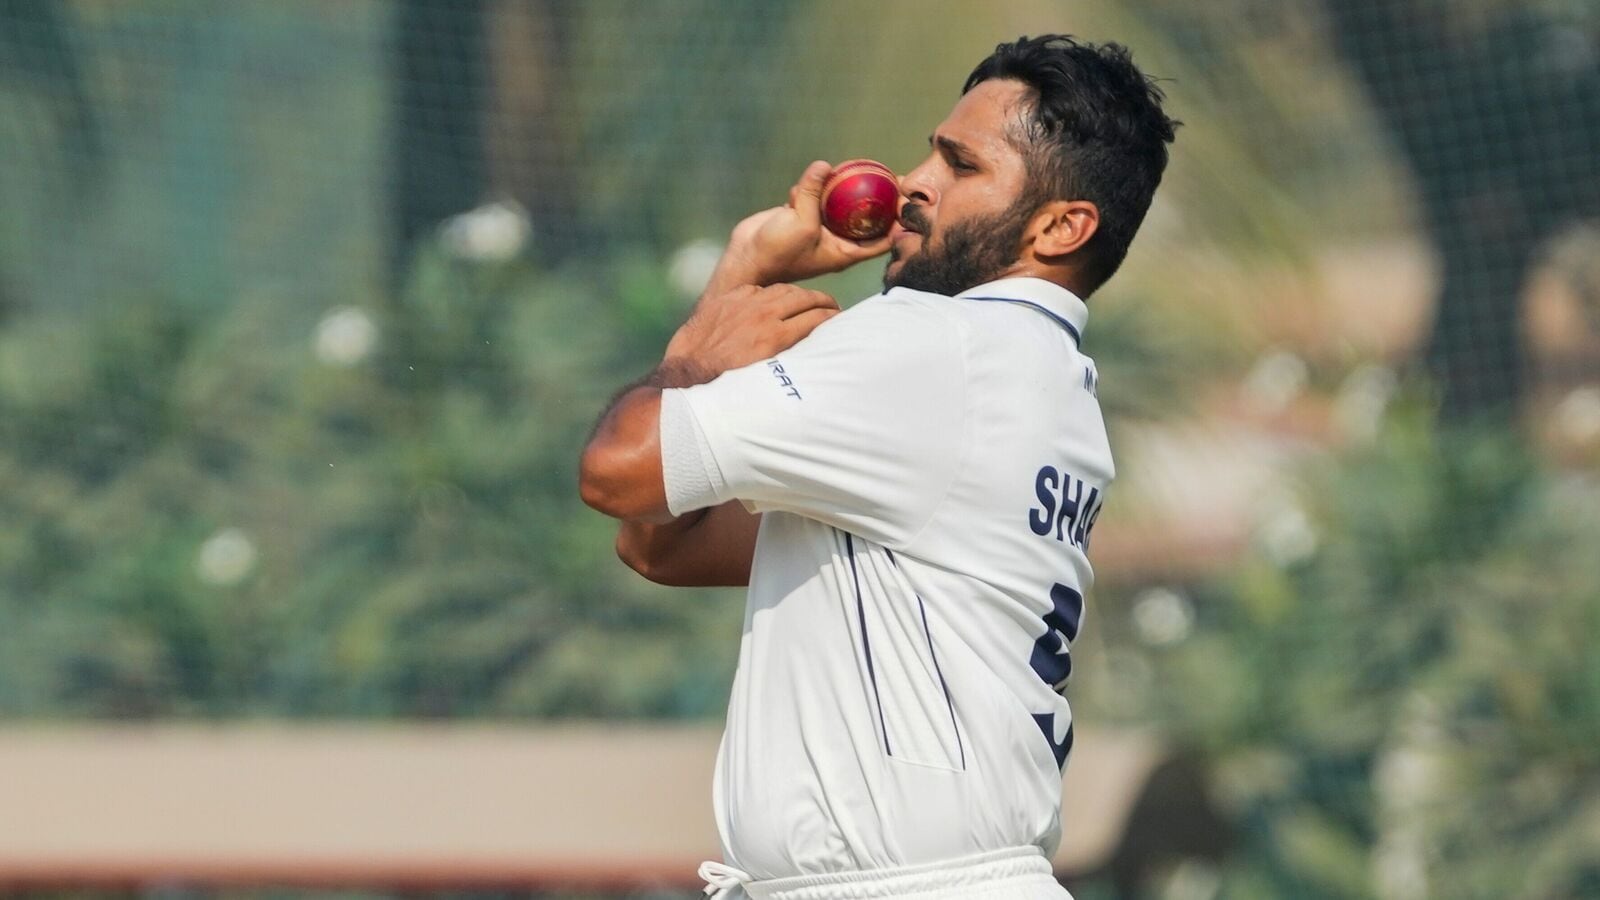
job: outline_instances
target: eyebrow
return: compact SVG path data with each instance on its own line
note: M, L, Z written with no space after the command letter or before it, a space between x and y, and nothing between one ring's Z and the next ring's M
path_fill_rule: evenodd
M945 136L930 135L929 140L930 146L936 146L947 153L959 156L971 157L975 155L967 146L956 140Z

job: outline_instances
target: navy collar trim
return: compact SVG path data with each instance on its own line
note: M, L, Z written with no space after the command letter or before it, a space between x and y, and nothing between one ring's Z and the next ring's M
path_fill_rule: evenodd
M1081 348L1081 333L1078 328L1065 318L1041 304L1032 301L1015 298L982 296L964 296L960 299L1011 303L1029 307L1041 313L1054 321L1068 333L1077 345Z
M976 286L957 295L958 299L1013 303L1031 308L1046 316L1065 330L1080 347L1088 313L1086 304L1071 291L1053 282L1033 276L1021 276L1000 279Z

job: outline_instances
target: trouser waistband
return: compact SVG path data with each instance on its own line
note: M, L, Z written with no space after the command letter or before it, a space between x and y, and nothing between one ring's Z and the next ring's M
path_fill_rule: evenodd
M1052 866L1038 847L1028 846L1000 850L921 865L832 874L799 876L746 883L743 888L752 900L862 900L907 896L921 892L952 891L965 887L990 887L1005 879L1052 874Z

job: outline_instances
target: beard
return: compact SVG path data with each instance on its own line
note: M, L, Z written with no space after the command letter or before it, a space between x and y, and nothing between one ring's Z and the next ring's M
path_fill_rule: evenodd
M900 217L908 228L922 235L922 249L906 257L898 270L892 274L886 269L883 282L885 290L898 287L950 296L1000 277L1020 256L1022 236L1037 204L1023 195L1008 208L992 215L972 217L949 225L936 245L930 233L931 225L918 205L907 204ZM890 267L902 258L897 248L891 252Z

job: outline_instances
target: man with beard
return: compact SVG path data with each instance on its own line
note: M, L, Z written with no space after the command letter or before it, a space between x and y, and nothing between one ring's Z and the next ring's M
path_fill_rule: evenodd
M603 416L582 458L581 491L588 504L622 520L617 551L631 567L660 584L750 586L739 661L715 778L714 803L726 861L701 867L713 891L777 898L885 897L1064 898L1047 861L1060 839L1059 780L1074 732L1063 692L1092 574L1085 552L1113 471L1091 360L1080 351L1088 296L1116 271L1161 179L1176 124L1161 111L1162 95L1121 46L1050 35L1002 44L972 72L954 109L931 135L929 157L901 180L900 222L883 240L856 245L822 229L818 201L830 165L813 162L790 193L790 204L755 214L737 226L710 285L651 377L621 394ZM830 297L787 284L889 252L884 292L842 313Z

